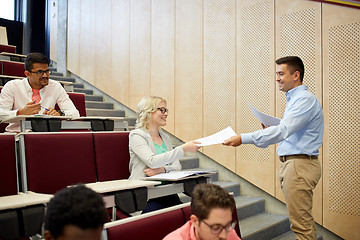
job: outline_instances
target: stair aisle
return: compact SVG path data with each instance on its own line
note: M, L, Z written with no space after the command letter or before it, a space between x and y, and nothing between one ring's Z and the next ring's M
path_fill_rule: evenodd
M57 69L54 67L50 67L51 72L50 77L51 79L64 82L71 82L73 85L74 92L81 93L85 93L85 103L87 116L95 116L118 117L125 117L125 110L115 110L113 103L108 103L103 101L103 97L98 95L94 95L94 91L90 89L86 89L82 83L77 83L75 78L69 77L64 77L62 73L56 72Z

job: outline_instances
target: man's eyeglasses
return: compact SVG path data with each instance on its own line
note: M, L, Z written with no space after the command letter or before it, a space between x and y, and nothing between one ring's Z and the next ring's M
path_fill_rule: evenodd
M40 70L36 71L33 71L29 70L29 72L37 74L38 77L41 77L45 74L49 76L50 72L50 70L48 69L44 71Z
M227 224L229 225L224 226L220 224L218 224L210 225L203 220L202 222L203 222L210 228L212 233L215 234L220 234L224 228L226 232L228 232L232 231L235 227L237 223L235 220L234 222Z
M168 113L168 109L164 107L160 107L162 108L157 108L157 110L160 110L162 114Z

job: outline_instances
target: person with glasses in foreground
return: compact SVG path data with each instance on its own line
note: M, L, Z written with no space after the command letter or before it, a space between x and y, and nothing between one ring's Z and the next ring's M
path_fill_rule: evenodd
M191 213L190 220L178 229L168 234L163 240L239 240L239 237L234 229L238 221L232 219L232 213L236 207L234 199L229 193L218 185L203 183L204 184L199 184L194 188L191 200Z
M138 180L142 179L148 176L152 176L171 171L181 170L180 158L184 157L184 152L194 152L201 148L196 145L200 142L190 141L173 149L169 136L159 129L165 126L169 112L166 106L166 100L160 97L153 96L143 97L137 107L137 114L136 129L131 131L129 135L129 143L130 161L129 165L130 175L129 179ZM146 207L143 212L144 213L180 204L182 204L177 194L166 196L149 200Z
M63 115L73 118L81 116L64 89L59 82L49 79L50 70L49 69L49 59L41 53L30 53L25 60L25 74L26 78L22 79L12 80L6 83L1 92L0 97L0 121L7 118L14 117L18 115L28 115L41 114L57 116ZM20 123L10 123L6 129L9 132L20 132ZM56 111L54 108L57 103L61 111Z

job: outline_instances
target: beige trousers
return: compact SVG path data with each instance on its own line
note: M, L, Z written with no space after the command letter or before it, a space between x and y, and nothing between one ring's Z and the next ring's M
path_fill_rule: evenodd
M316 234L315 222L312 215L313 195L313 190L316 186L321 176L321 166L318 159L311 159L307 157L297 156L291 156L291 158L286 161L281 163L280 174L280 183L284 194L290 220L291 225L291 229L296 235L296 239L300 239L313 240L317 239Z

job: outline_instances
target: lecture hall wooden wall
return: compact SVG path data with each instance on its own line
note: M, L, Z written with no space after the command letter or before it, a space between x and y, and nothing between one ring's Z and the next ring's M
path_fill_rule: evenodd
M248 103L269 114L281 117L285 106L285 95L278 91L275 81L275 59L287 55L298 55L305 61L305 83L323 104L325 119L325 134L320 156L323 168L323 176L315 192L314 214L317 222L346 239L360 239L360 112L359 108L360 100L360 55L360 10L303 0L106 0L100 2L93 0L68 1L68 69L133 109L144 95L158 95L166 98L170 112L166 129L185 141L209 135L228 126L233 127L237 133L259 130L260 125L249 110ZM219 145L204 148L203 152L272 195L283 201L283 196L278 183L279 162L275 152L275 145L263 150L249 145L234 149ZM56 40L50 43L56 46Z

